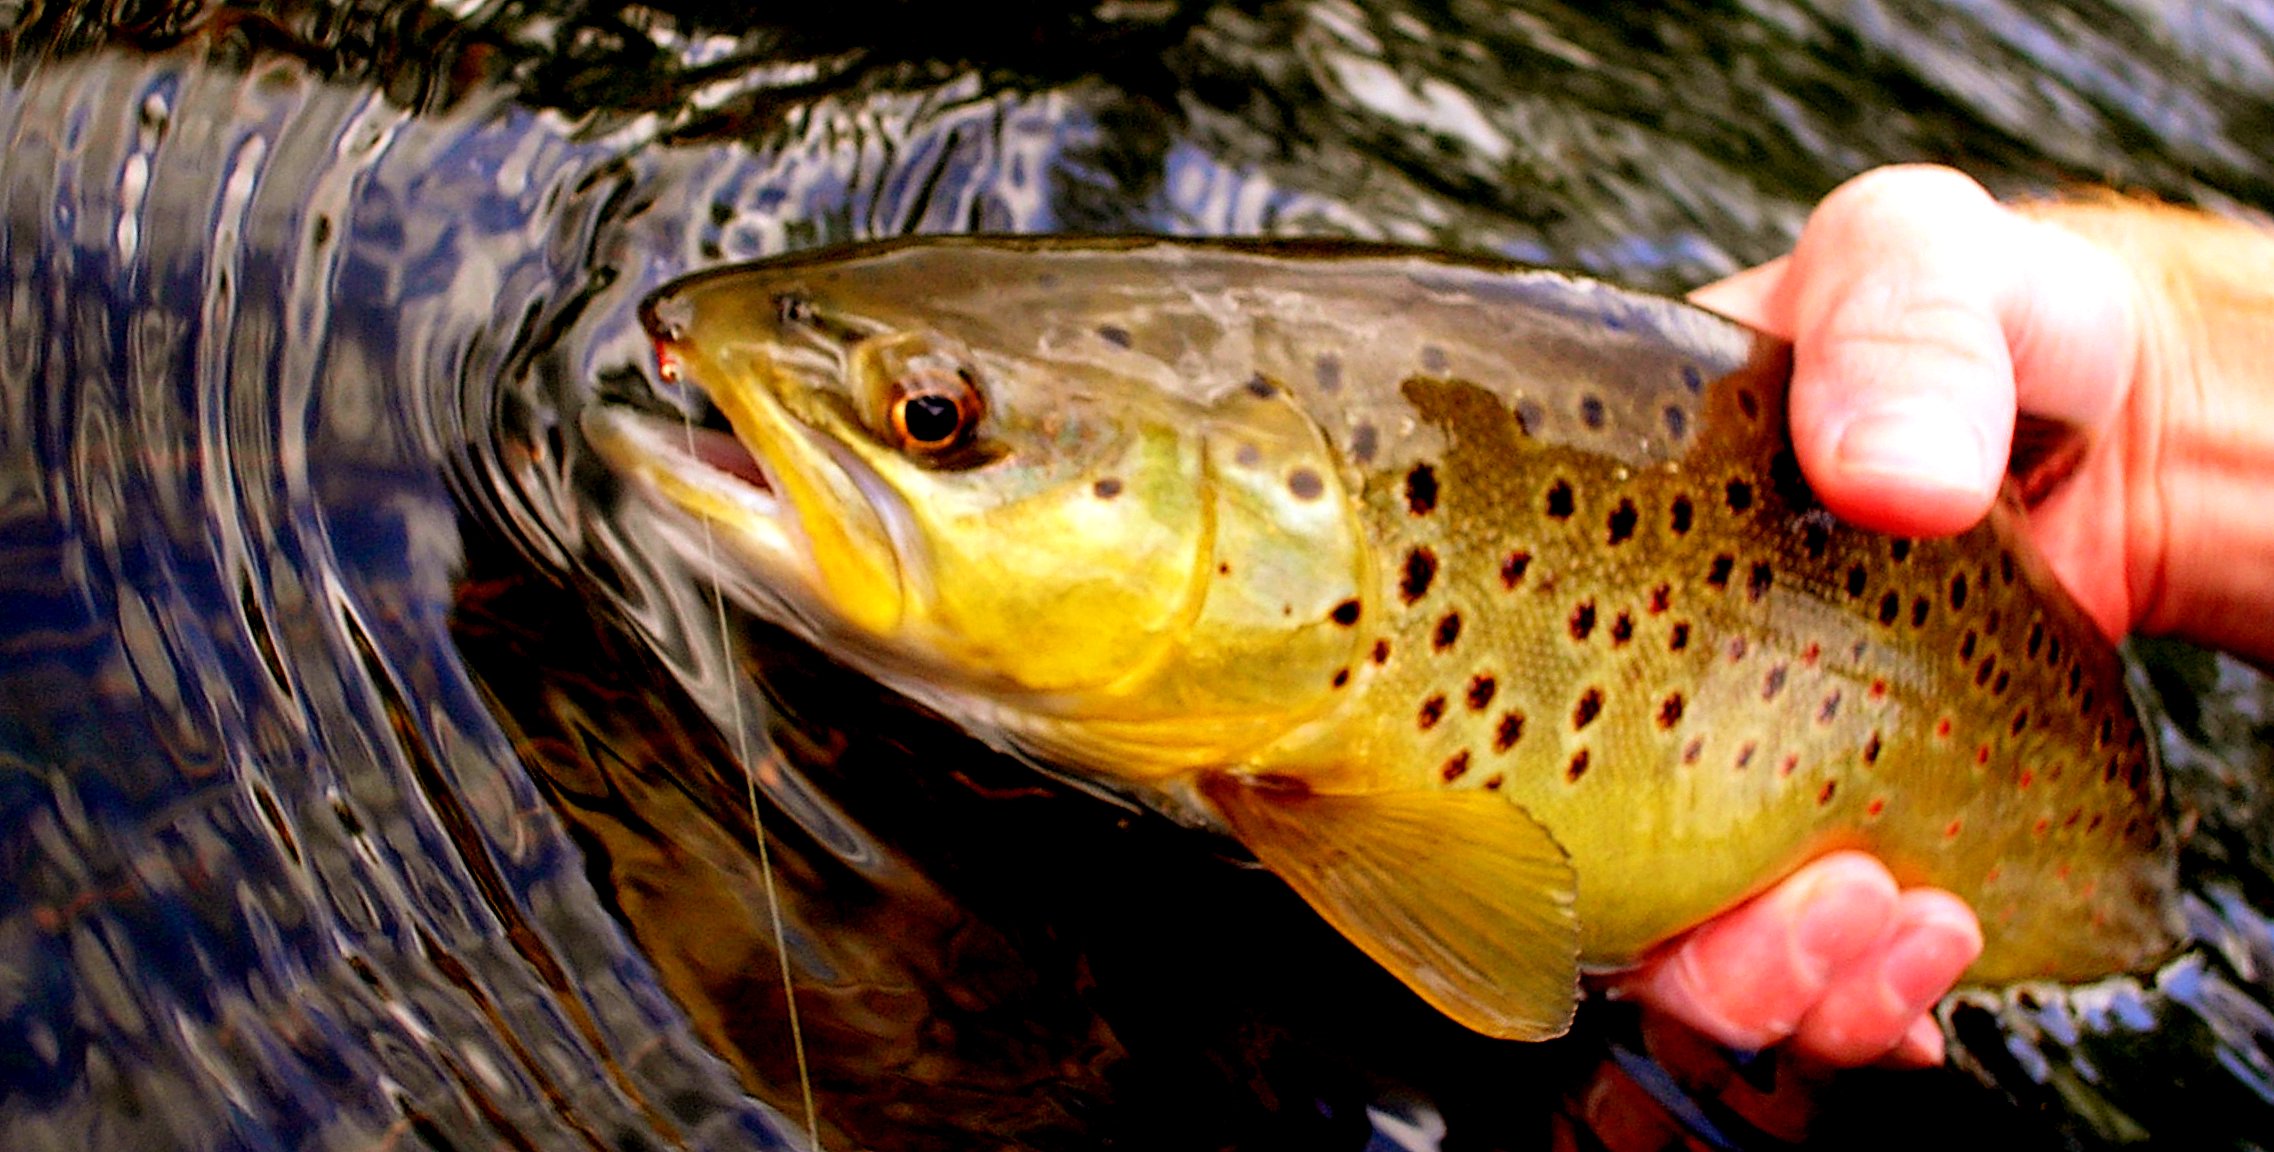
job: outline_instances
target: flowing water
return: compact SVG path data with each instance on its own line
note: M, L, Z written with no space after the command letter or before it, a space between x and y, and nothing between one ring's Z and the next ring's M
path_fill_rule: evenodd
M1782 250L1812 202L1849 173L1892 159L1956 162L2007 194L2104 181L2233 210L2274 203L2274 18L2256 4L1712 3L1630 6L1129 0L965 6L859 0L824 6L276 3L0 7L0 260L0 1129L9 1148L676 1147L1062 1148L1529 1147L1590 1118L1591 1088L1655 1043L1613 1006L1558 1045L1493 1045L1436 1019L1221 846L1008 764L791 641L732 613L616 497L574 430L592 397L645 388L650 354L632 313L643 293L684 270L836 240L956 230L1352 235L1489 251L1675 291ZM2274 925L2274 689L2230 660L2158 644L2142 675L2169 707L2164 744L2195 831L2186 857L2198 951L2159 975L2045 1000L1965 1000L1947 1010L1964 1070L1843 1077L1822 1090L1815 1143L1896 1146L1959 1129L2019 1147L2274 1143ZM1772 1142L1709 1104L1692 1138Z

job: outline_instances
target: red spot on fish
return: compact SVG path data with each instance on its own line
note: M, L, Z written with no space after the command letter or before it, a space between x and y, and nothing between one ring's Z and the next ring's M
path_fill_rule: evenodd
M1935 734L1937 738L1947 739L1952 734L1952 722L1950 718L1944 717L1938 720L1935 730Z
M1888 693L1888 685L1884 679L1875 679L1869 687L1867 694L1868 699L1874 702L1884 700Z
M2039 818L2032 827L2032 835L2041 839L2050 831L2051 823L2048 818Z
M1821 645L1812 641L1803 651L1800 658L1804 666L1813 667L1818 663L1821 657Z
M1800 757L1796 754L1787 754L1781 760L1778 769L1780 777L1790 777L1795 773Z
M1835 793L1837 781L1827 779L1821 787L1817 801L1820 806L1828 805Z
M1962 830L1962 820L1954 819L1945 828L1944 833L1945 839L1955 839Z
M1986 764L1990 761L1991 751L1990 746L1986 743L1978 746L1975 757L1977 764Z
M1884 812L1886 805L1885 797L1876 797L1868 803L1866 810L1867 816L1874 818L1878 817Z
M2025 767L2020 770L2017 780L2018 788L2024 790L2030 788L2034 781L2034 772L2030 769Z
M1671 600L1671 586L1663 583L1654 588L1651 593L1648 610L1653 615L1662 614L1670 608Z

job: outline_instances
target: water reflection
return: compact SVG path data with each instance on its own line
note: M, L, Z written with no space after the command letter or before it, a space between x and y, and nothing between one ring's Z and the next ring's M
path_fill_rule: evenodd
M687 269L841 239L960 230L1333 234L1484 249L1674 289L1781 250L1809 204L1846 173L1886 159L1953 160L2009 192L2107 180L2216 204L2269 204L2270 36L2253 6L1696 3L1638 9L1540 5L1033 3L972 11L876 0L786 14L726 5L33 5L0 14L9 59L0 227L0 973L0 1117L14 1146L771 1146L805 1127L768 904L756 875L756 782L828 1147L1359 1146L1382 1132L1524 1146L1545 1140L1598 1062L1640 1043L1611 1012L1569 1046L1490 1046L1420 1011L1274 886L1197 839L1009 765L748 620L719 628L709 590L736 573L684 570L581 450L574 415L598 393L656 394L632 309L649 288ZM2270 1130L2262 988L2267 960L2266 687L2231 664L2159 650L2175 769L2202 815L2190 860L2209 954L2150 989L1956 1008L1952 1021L1999 1094L1959 1076L1864 1079L1834 1091L1819 1142L1899 1145L1960 1117L2019 1146L2206 1130L2238 1141ZM729 734L738 710L759 738L745 757Z

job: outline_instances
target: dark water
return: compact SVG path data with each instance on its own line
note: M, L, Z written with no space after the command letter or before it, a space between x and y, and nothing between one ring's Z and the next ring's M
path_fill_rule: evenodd
M642 293L687 269L830 241L928 230L1348 234L1502 253L1674 291L1782 250L1811 202L1853 171L1893 159L1956 162L2008 194L2105 181L2222 207L2274 206L2274 18L2254 4L1686 4L1598 13L1583 5L1023 3L965 11L875 0L782 10L667 1L646 7L506 4L0 5L8 65L0 107L0 853L0 1129L9 1148L760 1147L802 1143L808 1119L781 972L790 970L822 1143L831 1148L1098 1147L1532 1147L1585 1122L1605 1065L1671 1044L1605 1009L1556 1046L1485 1043L1420 1009L1267 881L1202 840L1007 765L764 628L732 614L614 494L573 430L592 396L644 387L648 353L631 313ZM1847 1077L1823 1089L1816 1144L1904 1146L1958 1129L2016 1147L2274 1144L2272 965L2274 690L2230 660L2154 646L2144 667L2171 710L2165 743L2195 830L2187 858L2200 951L2160 976L2044 1001L1953 1005L1966 1071ZM1717 1113L1732 1142L1774 1145Z

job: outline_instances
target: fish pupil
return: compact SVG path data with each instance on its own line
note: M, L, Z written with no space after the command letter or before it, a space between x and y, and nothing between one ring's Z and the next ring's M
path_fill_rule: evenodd
M954 439L962 424L962 409L952 398L934 393L913 395L902 402L901 423L908 440L918 445L927 446L942 445Z

